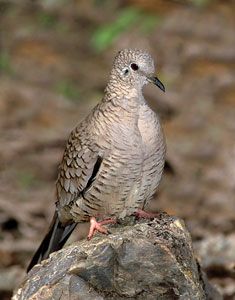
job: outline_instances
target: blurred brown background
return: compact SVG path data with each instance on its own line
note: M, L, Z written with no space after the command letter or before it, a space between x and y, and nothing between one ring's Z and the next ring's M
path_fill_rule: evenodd
M153 107L162 117L168 147L167 164L160 190L152 206L155 210L161 209L184 219L192 235L197 255L212 281L217 284L227 299L235 299L235 100L235 1L191 0L166 1L156 0L132 0L128 1L90 0L54 0L34 1L0 0L0 279L0 299L9 299L12 290L24 276L25 267L45 233L54 209L56 176L58 167L68 135L72 129L102 97L113 58L120 48L128 47L143 48L149 50L157 62L158 75L167 87L165 95L153 87L146 87L145 95Z

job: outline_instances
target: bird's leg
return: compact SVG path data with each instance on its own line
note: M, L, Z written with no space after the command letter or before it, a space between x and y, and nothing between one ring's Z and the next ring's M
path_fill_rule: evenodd
M116 223L116 219L107 219L100 222L97 222L95 218L96 217L91 217L90 220L90 227L89 232L87 238L89 241L92 238L96 231L101 232L99 233L107 234L108 232L108 231L105 227L101 226L103 225L109 224L114 223L112 224Z
M139 209L135 212L135 216L138 218L152 219L159 216L159 213L144 212L146 211Z

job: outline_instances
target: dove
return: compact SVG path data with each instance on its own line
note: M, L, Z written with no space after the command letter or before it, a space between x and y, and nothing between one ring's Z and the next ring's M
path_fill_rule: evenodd
M59 167L58 178L56 184L56 204L55 213L48 232L35 254L29 266L28 271L36 264L49 257L49 254L62 248L78 223L90 221L90 228L87 239L91 239L95 232L107 233L106 224L113 223L117 220L134 214L145 217L151 215L144 211L145 205L151 200L159 185L162 176L165 160L166 146L163 132L159 117L148 105L143 95L143 87L151 82L165 92L165 87L155 74L154 60L147 51L135 49L122 49L115 57L108 82L102 99L92 111L75 128L69 136L62 160Z

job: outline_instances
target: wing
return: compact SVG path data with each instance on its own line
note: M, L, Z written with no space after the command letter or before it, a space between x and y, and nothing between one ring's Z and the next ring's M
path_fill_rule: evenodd
M62 207L68 204L77 199L79 195L84 193L88 190L95 178L102 162L102 158L98 154L98 148L91 144L90 146L84 135L82 141L79 137L79 133L75 131L71 133L71 134L66 147L62 161L59 168L59 173L56 185L57 191L57 199Z

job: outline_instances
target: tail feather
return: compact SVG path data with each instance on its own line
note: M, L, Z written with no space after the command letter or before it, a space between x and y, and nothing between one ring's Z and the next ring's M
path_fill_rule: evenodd
M53 218L48 232L41 243L39 247L35 253L27 269L27 273L28 272L32 269L35 264L39 263L43 260L48 258L51 253L60 250L64 245L73 231L77 224L75 223L70 224L66 226L62 225L62 224L59 220L57 212L56 211Z

